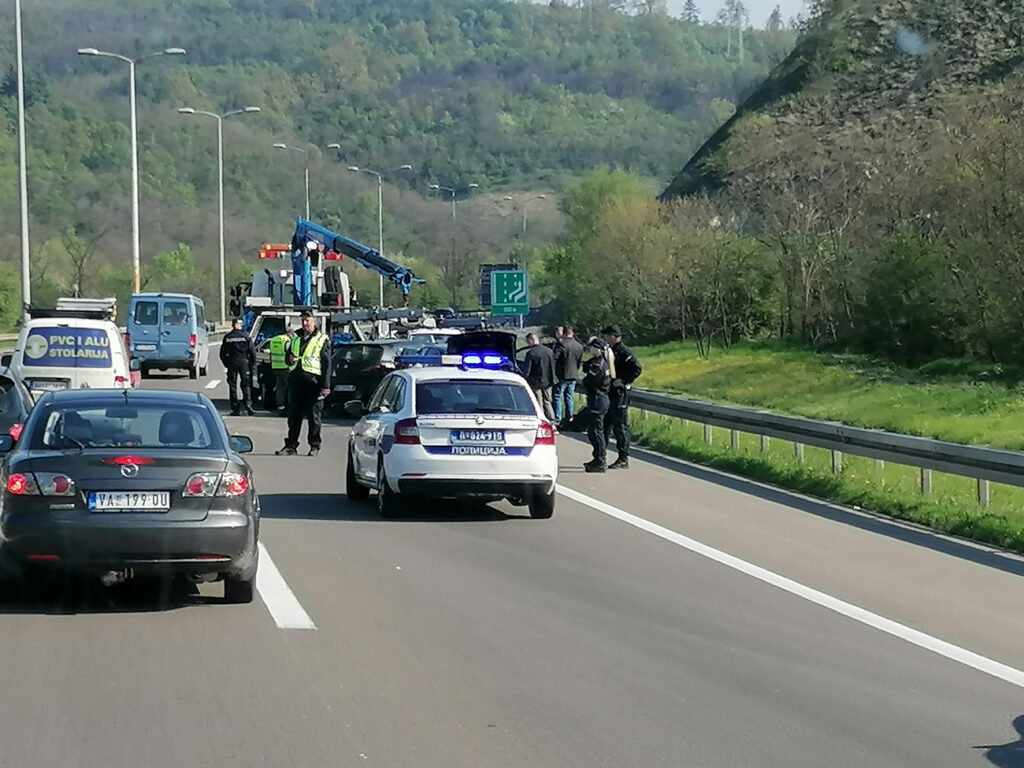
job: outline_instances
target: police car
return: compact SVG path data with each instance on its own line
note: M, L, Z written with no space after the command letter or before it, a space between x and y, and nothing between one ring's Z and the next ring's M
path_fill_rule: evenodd
M351 432L347 453L346 485L348 499L364 500L374 488L381 517L394 518L414 497L508 499L514 504L528 507L532 518L550 518L554 510L558 466L554 430L522 377L507 370L508 359L500 354L469 353L456 363L449 354L443 364L394 370L381 382L365 408L357 400L346 404L347 413L358 420Z

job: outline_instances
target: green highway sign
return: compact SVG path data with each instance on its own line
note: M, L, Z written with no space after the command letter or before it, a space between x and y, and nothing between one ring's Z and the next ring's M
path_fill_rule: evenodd
M529 299L528 276L526 270L509 270L507 271L492 271L491 276L491 312L492 316L505 315L525 315L529 313Z

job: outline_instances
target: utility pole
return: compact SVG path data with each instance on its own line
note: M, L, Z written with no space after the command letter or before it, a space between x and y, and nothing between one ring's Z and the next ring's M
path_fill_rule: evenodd
M24 71L21 5L20 0L15 1L17 75L17 97L19 148L19 177L21 232L21 298L23 319L27 321L31 297L28 205L24 83Z

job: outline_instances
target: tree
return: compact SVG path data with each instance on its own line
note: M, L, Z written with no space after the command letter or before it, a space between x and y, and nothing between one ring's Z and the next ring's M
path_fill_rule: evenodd
M771 32L779 32L783 30L784 25L780 6L776 5L771 14L766 24L766 29Z
M700 23L700 13L695 1L696 0L686 0L681 16L681 20L691 23Z
M71 262L72 272L72 279L71 288L76 298L87 294L85 285L87 276L92 272L91 263L101 239L109 230L109 224L96 228L93 224L86 222L81 222L65 229L61 236L61 243Z

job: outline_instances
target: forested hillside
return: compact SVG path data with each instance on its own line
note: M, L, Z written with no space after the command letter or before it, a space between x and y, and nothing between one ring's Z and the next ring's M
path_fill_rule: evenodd
M368 177L346 172L348 164L382 170L409 163L414 171L396 175L386 199L387 249L401 250L431 281L432 298L466 298L478 260L492 260L517 243L524 205L531 221L525 240L539 244L559 233L556 193L564 180L606 163L664 182L793 45L789 32L747 33L742 61L725 27L681 22L656 13L630 17L600 7L583 17L573 8L496 0L129 0L39 0L25 6L30 186L36 297L80 288L85 293L123 291L130 249L127 66L117 61L75 55L80 46L135 55L180 45L188 56L150 59L138 65L143 261L153 282L208 293L216 240L215 126L211 120L176 114L180 106L220 111L253 104L263 111L225 121L228 240L232 264L254 253L260 242L286 239L294 216L302 211L302 158L298 153L274 152L270 144L281 140L310 152L312 216L375 244L375 183ZM16 131L13 28L9 6L0 13L0 61L11 68L0 89L0 258L13 259L17 252ZM431 182L475 192L461 203L455 259L450 252L449 209L427 195ZM526 189L550 193L544 198L503 199Z
M693 158L664 194L665 205L650 204L627 180L598 177L571 191L571 198L602 204L601 215L549 260L563 296L584 315L609 313L608 286L627 301L633 334L653 341L685 336L726 345L742 337L786 337L817 346L852 347L910 363L967 355L997 362L1024 362L1024 251L1024 126L1024 4L993 0L821 0L821 16L811 24L792 54ZM589 271L585 289L578 274L608 251L627 255L608 274Z

